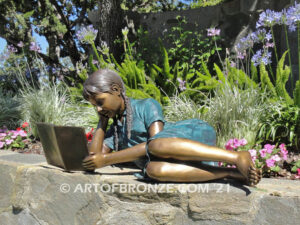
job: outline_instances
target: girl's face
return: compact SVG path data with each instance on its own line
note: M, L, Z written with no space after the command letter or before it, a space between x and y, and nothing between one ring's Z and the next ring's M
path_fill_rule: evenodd
M117 115L121 115L125 109L125 105L119 88L114 89L114 86L111 93L105 92L107 93L99 93L91 97L89 100L91 104L95 106L98 113L106 117L112 118L116 116Z

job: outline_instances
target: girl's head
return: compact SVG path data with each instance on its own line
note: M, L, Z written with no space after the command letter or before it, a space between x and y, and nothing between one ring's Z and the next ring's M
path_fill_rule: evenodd
M101 69L91 74L88 78L84 83L83 88L83 95L85 99L89 101L96 106L99 114L108 117L113 118L114 122L114 134L115 150L118 150L118 146L117 115L122 116L121 112L126 109L126 120L127 136L129 140L131 135L132 114L132 110L129 98L125 95L125 86L122 79L116 72L106 69Z
M83 95L85 99L89 101L90 99L100 93L112 93L112 89L114 85L117 85L120 89L120 91L124 97L125 95L125 87L122 78L115 72L111 70L105 69L101 69L91 74L88 78L84 83L83 88Z

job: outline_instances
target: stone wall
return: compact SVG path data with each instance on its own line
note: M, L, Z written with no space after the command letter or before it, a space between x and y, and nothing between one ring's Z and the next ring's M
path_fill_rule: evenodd
M59 168L51 167L41 160L33 159L31 155L19 155L15 153L8 153L4 155L0 152L0 225L124 225L132 224L143 225L193 225L200 224L215 225L226 224L230 225L273 224L299 224L300 216L300 181L264 179L258 184L257 188L249 188L236 182L222 180L215 182L192 184L167 184L158 184L154 190L155 184L147 183L136 180L132 174L138 170L125 168L122 170L116 167L109 167L98 169L95 174L85 174L81 172L65 172ZM134 191L122 191L121 185L130 185L135 187ZM93 188L86 188L90 184L99 185L97 189ZM153 187L148 191L143 191L143 187ZM115 191L110 191L115 184Z

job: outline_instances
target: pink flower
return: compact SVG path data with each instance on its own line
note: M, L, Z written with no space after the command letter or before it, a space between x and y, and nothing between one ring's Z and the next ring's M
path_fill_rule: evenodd
M1 142L0 140L0 149L3 148L3 147L5 143L6 142Z
M255 161L257 158L257 151L255 149L251 149L247 151L250 153L251 157L253 163L255 163Z
M279 145L279 147L281 150L284 149L286 150L285 144L283 143Z
M277 154L272 156L271 155L271 159L272 159L277 162L281 160L281 159Z
M287 160L288 151L286 149L285 144L282 144L279 146L280 150L280 154L284 160Z
M267 167L269 167L269 168L274 166L275 164L275 160L271 158L266 160Z
M8 135L5 133L0 133L0 137L4 137Z
M267 149L261 149L260 151L259 149L260 155L262 158L266 157Z
M218 166L220 166L220 168L223 164L223 162L218 162Z
M229 150L233 150L234 146L233 148L233 139L229 139L225 146L225 149Z
M240 141L240 140L236 138L234 139L233 140L233 148L235 149L241 146Z
M248 143L246 139L244 138L240 140L240 145L243 146L244 146Z
M21 136L22 137L27 137L27 133L23 130L20 130L17 134Z
M7 145L9 145L14 141L12 139L8 139L5 141Z
M275 145L266 144L265 146L264 144L264 147L267 151L267 153L271 154L273 150L275 147Z
M298 176L300 176L300 168L298 168L297 171Z

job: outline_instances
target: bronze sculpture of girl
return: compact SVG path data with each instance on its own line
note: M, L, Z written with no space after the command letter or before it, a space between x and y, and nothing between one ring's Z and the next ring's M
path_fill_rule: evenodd
M214 129L205 122L197 119L193 119L172 123L168 123L164 120L160 104L155 100L150 98L139 100L128 98L125 94L125 87L123 81L116 72L105 69L93 72L84 83L84 90L83 94L85 99L95 106L100 118L98 126L93 138L90 149L90 155L83 160L83 165L87 170L91 170L118 163L134 161L138 167L142 169L142 177L149 178L159 181L182 182L195 182L206 181L223 178L230 178L240 180L251 186L257 185L261 178L261 174L255 167L248 152L237 152L225 150L215 147L216 137ZM206 165L218 161L224 162L236 165L236 168L230 168L218 167ZM113 118L113 123L106 133L109 118Z

